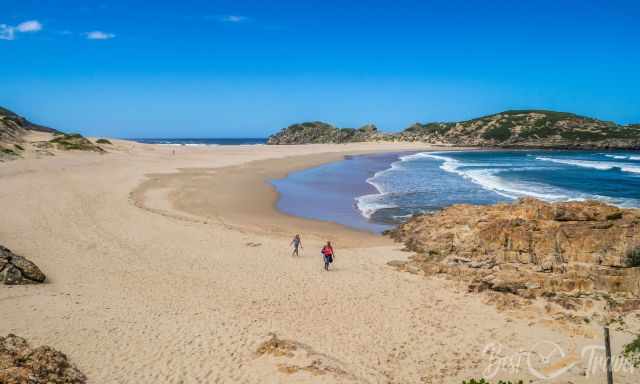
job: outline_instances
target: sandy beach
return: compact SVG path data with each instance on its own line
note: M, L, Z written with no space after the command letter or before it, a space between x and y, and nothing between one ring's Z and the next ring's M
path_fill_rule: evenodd
M535 376L525 363L498 370L495 378L541 383L603 383L602 373L588 375L580 355L584 347L602 343L598 324L577 328L557 323L543 313L514 313L497 309L455 282L399 272L387 265L390 260L404 260L410 255L390 239L332 224L284 215L273 208L278 194L265 180L285 176L288 172L340 159L347 154L427 150L426 145L389 143L331 145L176 147L116 141L106 154L69 152L50 157L23 159L0 164L0 243L35 262L47 275L46 285L0 287L0 334L16 333L35 345L48 344L64 352L93 383L457 383L482 376L492 368L490 355L483 353L489 344L503 346L499 357L508 358L548 340L564 349L569 370L558 379L545 380ZM324 273L318 249L326 239L337 245L335 269ZM294 233L302 233L304 248L300 258L291 257L289 243ZM638 383L638 370L617 376L616 383ZM628 335L614 334L614 351L619 351Z

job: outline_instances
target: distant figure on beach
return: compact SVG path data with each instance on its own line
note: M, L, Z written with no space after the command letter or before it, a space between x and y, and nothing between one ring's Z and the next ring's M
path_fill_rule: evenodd
M299 248L302 248L301 239L301 238L299 234L296 234L291 242L290 246L291 245L292 245L294 249L292 255L293 256L299 256Z
M327 241L327 244L323 247L321 252L323 256L325 270L329 271L329 265L333 262L335 255L335 254L330 241Z

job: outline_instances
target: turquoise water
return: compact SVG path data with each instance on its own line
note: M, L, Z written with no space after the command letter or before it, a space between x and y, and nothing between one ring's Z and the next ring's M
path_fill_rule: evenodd
M285 212L300 216L336 222L356 228L378 232L405 220L413 214L433 211L458 203L485 204L514 200L521 197L530 196L549 201L561 201L595 199L623 207L640 207L640 152L544 151L462 151L458 152L425 152L406 155L396 154L388 155L362 156L294 173L282 180L273 181L281 195L278 207Z

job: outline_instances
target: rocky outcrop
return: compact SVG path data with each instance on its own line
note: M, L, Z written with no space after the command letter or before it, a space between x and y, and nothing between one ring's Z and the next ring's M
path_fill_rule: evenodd
M36 283L41 283L45 281L46 277L35 264L23 257L15 254L8 249L0 245L0 283L7 285L29 284Z
M525 297L551 296L561 293L587 294L599 292L629 298L640 298L640 210L621 209L595 201L582 202L548 203L528 198L513 204L499 204L491 206L455 205L437 213L415 216L388 234L396 240L405 243L407 249L418 253L406 263L396 262L395 267L416 273L435 274L441 273L465 281L473 291L489 290L518 294Z
M322 122L295 124L270 137L268 144L338 143L365 141L386 141L423 142L437 145L475 147L593 149L640 149L640 125L620 125L570 113L540 110L511 110L470 120L457 122L448 122L416 123L400 133L380 133L372 125L357 129L339 129Z
M26 340L10 333L5 337L0 337L0 383L11 384L81 384L86 382L86 376L69 362L66 355L48 346L42 346L35 348L31 348Z
M307 122L299 124L295 124L283 129L275 135L270 136L267 143L273 145L298 144L323 143L340 143L359 142L374 141L383 137L374 125L369 124L357 129L349 128L337 128L332 125L322 122Z

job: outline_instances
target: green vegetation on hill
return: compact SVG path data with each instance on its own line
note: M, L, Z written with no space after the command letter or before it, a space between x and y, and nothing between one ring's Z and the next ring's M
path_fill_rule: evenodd
M485 131L482 135L484 139L500 141L504 141L508 140L511 136L511 130L512 126L510 122L508 122L501 125L496 126Z
M640 124L623 126L613 123L571 113L532 109L530 110L511 110L458 122L446 122L416 123L399 133L380 133L372 126L366 126L360 129L340 128L321 122L308 122L292 125L269 137L268 144L342 143L350 142L387 140L392 141L424 142L435 144L466 146L540 148L613 149L611 148L640 149Z
M59 135L50 140L49 143L56 146L58 149L67 150L79 150L100 152L104 152L104 150L87 139L81 135L76 133L77 134L65 134Z
M395 136L405 141L421 141L433 143L467 146L544 147L551 148L633 148L640 149L640 126L636 125L621 126L613 123L571 113L542 110L509 110L503 112L454 123L441 123L415 124Z
M357 129L351 128L337 128L332 125L323 122L318 121L314 122L306 122L292 125L271 136L268 141L268 144L291 144L314 143L337 143L360 142L374 140L378 134L376 126L371 125L367 125Z

